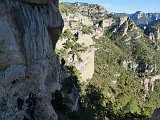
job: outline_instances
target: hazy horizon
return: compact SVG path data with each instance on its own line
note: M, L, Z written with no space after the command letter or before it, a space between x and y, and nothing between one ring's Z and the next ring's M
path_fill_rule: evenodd
M114 0L98 0L100 1L92 0L88 0L87 2L84 0L60 0L60 2L72 2L70 3L78 2L82 2L86 3L97 4L101 5L105 7L107 11L111 12L120 13L130 13L128 14L135 13L137 11L142 11L146 13L160 13L160 1L156 0L129 0L125 1L127 0L118 0L120 1Z

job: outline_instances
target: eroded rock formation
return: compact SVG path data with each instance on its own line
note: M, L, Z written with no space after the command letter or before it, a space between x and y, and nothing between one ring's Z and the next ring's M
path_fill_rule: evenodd
M48 4L54 0L18 0L21 1L28 2L29 3L42 4Z
M26 118L30 120L33 117L31 116L29 106L25 100L29 99L29 94L32 93L36 96L36 104L34 107L34 116L36 120L57 120L58 117L53 108L51 104L52 96L55 91L61 88L61 82L64 78L65 74L59 63L58 56L54 52L54 48L63 27L63 20L61 16L59 11L53 2L57 2L52 0L25 0L21 1L11 0L1 0L0 3L0 120L22 120ZM17 101L19 97L22 101L19 107Z

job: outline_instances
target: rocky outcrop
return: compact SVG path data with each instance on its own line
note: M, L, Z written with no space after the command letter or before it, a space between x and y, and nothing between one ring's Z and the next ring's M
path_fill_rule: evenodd
M154 75L156 74L158 70L157 71L157 67L154 63L154 65L145 63L146 62L141 61L138 63L134 63L133 61L129 60L124 60L122 63L123 67L127 69L125 70L129 70L131 71L140 73L144 74L148 75L147 74L151 76L143 76L141 83L143 87L144 85L145 90L148 92L149 90L154 91L154 89L156 82L160 79L160 75Z
M118 38L115 39L123 39L121 40L125 41L126 44L130 44L132 42L136 42L137 40L138 39L144 35L141 32L141 31L135 24L132 20L131 18L127 17L121 17L123 16L115 18L112 21L114 22L110 25L112 26L108 26L108 32L112 33L111 34L111 36L115 37L116 36L121 36Z
M77 2L75 3L70 3L77 8L77 10L78 8L80 12L85 16L89 16L93 19L95 20L98 18L96 17L102 18L109 15L107 15L108 13L105 9L105 8L99 5L95 4L91 4L85 3Z
M137 11L132 17L133 19L137 19L137 20L143 17L144 15L145 17L145 13L142 11Z
M62 50L66 51L66 54L60 56L64 57L67 62L67 65L71 66L75 66L79 72L82 79L82 80L86 81L87 79L91 79L94 73L94 58L95 48L91 46L95 45L94 44L92 37L96 37L97 38L103 35L103 31L102 29L97 27L94 24L94 20L90 17L92 16L86 16L82 10L85 10L81 8L85 8L90 10L92 8L96 10L97 10L96 5L92 5L79 3L72 3L74 4L69 4L72 8L77 7L79 8L76 14L71 12L68 12L66 15L66 12L62 12L62 15L64 20L64 24L65 26L63 31L64 33L67 29L68 32L69 30L72 35L70 38L66 36L60 40L58 42L56 46L57 49L61 51ZM70 47L65 50L64 50L66 46L65 46L67 41L71 41L70 42L72 45L72 47ZM79 49L78 46L75 50L74 47L76 45L82 46ZM92 14L98 12L96 11L93 12Z
M138 66L139 65L130 60L124 60L122 63L123 67L127 70L130 70L135 71L137 68Z
M29 3L42 4L48 4L52 2L54 0L18 0L20 1Z
M132 14L125 14L119 13L115 15L122 16L129 16L131 19L132 17L132 19L136 24L136 25L141 27L150 26L154 24L159 22L160 20L160 14L158 13L145 13L142 11L138 11Z
M160 34L160 25L158 24L153 25L155 26L146 27L144 30L144 32L154 44L155 48L158 50L159 50L159 46Z
M142 83L148 93L149 90L154 91L154 89L156 81L160 79L160 75L156 75L154 76L144 77L146 78L142 79L143 82Z
M21 120L26 119L31 120L34 116L36 120L57 120L58 117L54 109L51 104L53 93L57 90L61 89L61 83L66 75L63 68L59 63L59 58L54 52L55 45L61 33L63 26L63 20L59 11L55 5L49 0L23 0L27 2L11 0L1 0L0 3L0 67L0 120ZM35 104L25 101L27 100L36 101ZM30 94L33 93L34 97ZM48 4L44 6L43 4ZM33 109L35 110L31 109L31 105ZM34 3L36 4L29 4Z
M121 26L121 25L125 23L123 22L126 22L128 18L127 16L123 17L115 18L112 16L111 16L107 18L104 17L102 21L101 19L97 24L99 24L96 26L99 26L103 28L104 29L111 26L116 26L117 25ZM102 25L100 25L101 22Z
M150 39L154 41L155 40L156 40L160 39L160 34L159 30L160 28L158 27L149 27L145 29L145 34L149 36Z
M150 120L159 120L160 118L160 108L156 108L158 109L154 110L152 117L153 118L147 119Z
M81 3L62 3L60 6L62 13L65 27L63 32L70 31L72 35L69 39L65 33L66 37L67 38L64 38L59 41L58 42L56 46L58 50L63 49L64 47L65 42L68 40L74 43L78 43L87 48L88 49L84 52L78 53L82 60L83 61L79 62L76 55L70 54L72 48L68 49L67 52L66 60L77 68L81 74L80 74L83 79L83 80L90 79L91 79L93 74L94 74L94 55L95 49L92 47L94 43L92 38L96 38L97 39L103 36L105 30L108 29L112 32L113 36L116 34L120 35L126 42L130 42L131 38L133 39L137 39L141 36L140 31L136 26L135 24L129 17L125 16L120 17L116 17L110 14L102 7L98 5L93 4ZM66 8L68 7L76 11L76 14L71 11L66 12ZM77 32L78 32L78 38L76 42L72 40ZM73 61L73 55L75 59ZM100 14L96 15L98 14L96 13L102 13ZM64 54L63 57L65 57Z

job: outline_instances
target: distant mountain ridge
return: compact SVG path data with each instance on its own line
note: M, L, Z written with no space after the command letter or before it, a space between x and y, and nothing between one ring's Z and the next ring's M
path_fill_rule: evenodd
M147 26L151 26L158 22L160 22L160 13L145 13L142 11L138 11L133 14L120 13L116 13L116 15L121 16L127 16L131 17L133 21L138 25L136 26L142 27Z

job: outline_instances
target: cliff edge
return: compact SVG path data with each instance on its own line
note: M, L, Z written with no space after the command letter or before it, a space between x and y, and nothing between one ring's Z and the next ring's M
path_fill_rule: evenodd
M61 33L63 26L63 20L56 4L58 2L55 0L1 0L0 3L0 120L28 120L32 119L41 120L57 120L58 117L53 108L51 104L53 93L57 90L61 88L61 82L65 75L59 62L59 58L54 51L55 45Z

